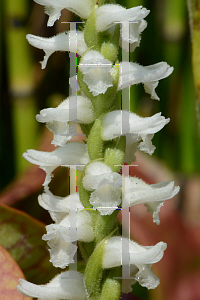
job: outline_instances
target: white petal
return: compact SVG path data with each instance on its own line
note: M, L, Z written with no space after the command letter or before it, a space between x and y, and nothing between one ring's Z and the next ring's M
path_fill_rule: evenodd
M20 285L17 286L17 290L22 294L26 296L34 297L42 299L59 299L84 300L86 297L85 290L83 282L83 276L79 273L75 271L67 271L58 275L47 284L45 285L39 285L33 284L23 279L19 279Z
M51 224L46 226L47 234L44 234L42 238L43 240L48 241L48 245L52 248L49 250L51 258L50 262L51 261L55 267L65 268L68 264L73 262L73 258L76 251L76 246L71 243L78 240L85 242L89 242L93 241L94 237L93 227L93 223L91 215L87 211L83 211L76 213L72 216L71 212L68 216L63 219L59 224ZM75 229L76 233L77 234L73 234Z
M83 210L84 208L80 201L78 193L74 193L66 197L62 197L54 196L49 190L45 190L47 191L41 195L39 195L38 200L40 206L49 211L58 212L62 212L69 213L69 211L76 210Z
M125 9L125 8L119 5L111 4L107 4L98 8L96 12L96 27L97 31L103 31L107 29L114 24L112 23L114 22L133 21L137 21L142 19L146 17L148 15L149 11L144 8L141 7L143 6L134 7L129 9Z
M126 132L124 132L124 127L123 130L124 134L138 134L142 137L140 138L145 138L146 135L155 133L162 129L169 121L169 119L165 119L161 114L162 113L158 113L150 117L148 117L144 118L136 115L136 114L126 111L116 110L117 111L113 111L106 114L102 125L102 139L105 140L110 140L115 138L118 136L122 135L122 127L123 125L122 120L127 119L129 119L129 128L126 129Z
M139 151L139 146L141 139L141 137L137 134L126 134L126 148L124 160L126 163L130 164L136 160L136 158L135 154L138 149Z
M153 246L149 246L145 247L139 245L133 241L126 239L129 244L129 264L137 267L138 271L135 276L135 279L143 286L147 287L148 289L152 289L156 287L159 283L159 279L155 275L150 269L153 263L155 263L161 260L163 256L165 250L167 246L165 243L161 242ZM122 237L111 237L108 241L105 247L103 257L103 268L111 268L121 266L122 256Z
M100 213L102 215L109 215L113 213L113 211L117 209L121 202L121 190L114 187L108 184L105 185L99 188L92 193L89 202L93 205L94 209L97 209Z
M139 270L135 277L136 277L136 279L139 283L140 285L149 289L154 289L160 284L160 280L159 279L154 273L151 269L151 266L147 265L143 267L139 269Z
M46 126L54 135L54 137L50 144L52 144L56 146L63 146L69 141L76 135L76 133L74 127L76 126L69 126L74 124L71 122L65 122L53 121L49 121L51 122L47 122Z
M128 51L129 47L129 43L130 45L130 50L132 53L135 49L135 48L139 46L140 42L140 35L143 30L147 27L147 22L143 20L139 21L136 22L138 23L134 23L124 22L122 23L123 29L123 31L121 28L121 32L120 45L122 45L122 48Z
M73 12L79 16L84 19L88 18L91 12L94 5L94 2L90 0L41 0L33 0L37 3L45 6L45 13L49 15L48 26L53 26L55 21L59 19L61 14L61 10L65 8Z
M38 197L38 201L40 205L41 206L45 209L49 211L50 214L52 219L57 223L61 222L68 214L70 212L78 210L83 210L84 208L81 203L79 198L79 194L77 193L72 194L66 197L61 197L55 196L47 189L45 189L45 193L44 193Z
M140 150L149 154L152 155L156 147L152 144L152 141L151 141L154 135L155 134L149 134L147 135L141 135L143 142L142 141L139 145L139 148Z
M47 176L43 185L47 185L50 181L52 176L51 174L55 168L56 169L58 166L65 165L77 165L77 170L79 164L86 164L90 161L86 145L82 143L76 142L71 142L73 143L68 143L64 146L57 149L51 152L47 152L34 150L31 149L24 153L23 156L26 159L30 162L34 164L39 165L47 174Z
M112 83L113 79L111 73L111 69L112 63L108 60L103 57L99 52L94 50L90 50L85 53L80 62L79 67L81 71L84 75L84 82L87 84L90 91L95 96L102 93L104 94L108 88L112 86Z
M46 226L47 234L43 234L43 240L51 240L51 239L56 237L66 242L79 240L83 241L88 242L92 241L94 239L93 226L92 218L90 214L86 211L81 211L74 215L76 223L75 228L77 232L77 237L71 237L70 235L70 231L74 225L75 224L71 224L71 215L69 215L65 218L58 224L51 224Z
M179 191L180 187L174 187L174 181L164 181L157 184L150 184L152 185L147 184L142 180L138 178L134 177L125 177L124 181L123 190L124 190L123 197L123 204L124 202L123 208L128 207L128 203L131 206L143 203L145 203L145 205L148 209L148 211L152 213L153 217L153 221L159 224L160 222L158 214L162 205L163 205L165 200L170 199L176 195Z
M48 38L41 37L29 34L26 37L29 43L33 46L40 49L43 49L45 53L44 60L41 62L43 70L46 66L48 59L51 55L52 54L57 51L70 51L79 55L82 55L87 49L87 47L84 40L84 32L80 31L73 31L73 30L70 32L63 32L58 34L58 35Z
M72 138L76 134L75 129L77 129L73 127L74 124L70 122L73 121L79 123L88 124L94 121L94 115L93 106L89 98L81 96L71 96L62 102L58 107L54 108L49 108L41 110L40 114L36 115L36 120L43 123L47 121L47 128L54 133L54 138L51 143L57 146L64 146L66 142Z
M38 121L43 123L47 122L54 121L64 122L71 121L76 121L80 123L88 124L94 121L94 116L93 107L90 99L86 97L80 96L73 96L66 99L60 104L55 108L50 108L44 109L40 111L40 114L36 115L37 122ZM77 112L77 115L75 119L74 112Z
M112 171L107 165L102 162L93 162L88 165L86 169L84 178L83 179L83 183L86 190L92 191L103 186L107 184L111 185L117 188L121 188L121 175L118 174Z
M121 75L119 79L118 90L122 89L131 85L140 83L144 83L145 87L145 91L150 94L153 99L159 99L155 92L155 89L158 84L158 80L165 78L170 75L173 71L173 67L170 67L167 63L163 62L148 66L141 66L138 64L130 62L124 62L120 63L120 73ZM122 72L122 68L123 70L123 75Z
M50 260L49 260L53 265L53 266L58 268L58 267L63 269L67 266L72 263L74 263L74 256L77 250L77 246L73 244L70 242L65 242L62 240L56 237L48 241L47 243L50 248L49 250L50 256Z

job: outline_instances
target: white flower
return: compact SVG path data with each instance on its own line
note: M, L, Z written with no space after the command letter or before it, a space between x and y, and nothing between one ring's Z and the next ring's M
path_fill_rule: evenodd
M155 91L156 86L157 88L158 82L159 80L168 77L173 71L173 67L171 67L165 62L161 62L153 65L147 66L142 66L138 64L130 62L121 62L119 66L120 68L120 73L118 89L119 90L134 84L143 83L145 91L150 94L152 99L160 100Z
M153 216L153 220L158 226L160 222L158 212L159 214L160 208L164 205L164 201L173 197L178 193L180 189L178 186L174 186L174 181L165 181L155 184L150 185L146 183L142 180L138 178L134 177L125 177L123 184L123 199L122 197L123 208L139 204L144 203L148 210Z
M74 271L67 271L61 273L51 280L48 284L44 285L37 285L29 282L23 279L19 279L20 284L17 287L18 292L25 296L29 296L31 297L38 298L41 300L45 300L49 299L50 300L62 299L81 300L86 300L86 295L83 280L83 275L78 272Z
M147 23L144 19L149 13L149 11L141 6L135 7L129 9L125 9L125 8L119 5L111 4L107 4L98 8L96 12L96 29L101 32L113 26L117 22L121 23L122 21L123 31L121 28L121 39L123 39L122 48L125 44L130 43L130 51L132 52L139 45L141 32L147 27ZM129 27L130 29L130 35L129 32ZM127 47L124 48L127 49Z
M57 223L61 222L69 213L70 212L83 210L84 208L81 202L80 203L79 195L78 193L74 193L66 197L62 197L54 196L49 189L45 189L45 193L44 193L38 197L38 201L40 205L40 206L49 211L50 214L52 219Z
M121 191L120 189L122 185L122 181L121 177L118 173L114 172L106 165L102 162L93 162L88 165L86 169L84 178L83 179L83 183L86 190L92 191L90 198L90 203L99 211L101 215L110 215L118 206L121 202Z
M92 123L94 121L94 117L93 106L90 99L82 96L72 96L65 100L55 108L49 108L41 110L40 114L36 115L36 120L43 123L46 122L47 124L47 128L54 133L54 138L51 143L57 146L62 146L75 135L75 130L73 129L70 131L72 125L71 121L79 123L88 124Z
M171 119L166 119L158 113L150 117L146 117L146 118L138 116L134 113L130 113L129 111L115 110L117 111L112 111L106 114L102 126L102 139L106 141L111 140L121 135L126 135L127 139L127 143L125 161L129 163L135 160L134 153L139 149L150 154L152 154L155 148L152 144L151 140L154 134L163 128ZM126 120L126 124L122 124L124 120Z
M79 67L81 71L84 75L84 82L87 84L90 91L95 96L102 93L104 94L108 88L112 86L112 83L113 79L111 73L111 69L112 63L97 51L93 50L89 50L82 56L81 61L79 65Z
M61 15L61 10L63 9L67 9L73 12L79 16L84 19L88 18L95 4L95 1L91 0L33 0L37 3L45 6L45 13L49 15L49 19L47 25L49 26L53 26L55 21L59 19Z
M156 276L151 269L152 264L157 262L161 260L163 256L164 251L168 246L162 242L158 243L154 246L139 246L136 242L126 239L129 244L129 264L136 266L136 271L134 276L135 280L137 280L141 286L147 287L148 289L152 289L156 288L159 284L159 280ZM122 237L111 237L108 241L105 247L103 257L103 268L113 268L121 265L122 257Z
M69 215L62 220L59 224L51 224L46 226L47 234L44 234L42 239L49 242L46 243L50 246L49 252L51 257L50 262L52 262L55 267L65 268L69 264L74 262L73 258L77 248L77 246L71 243L78 240L84 242L90 242L94 240L93 224L91 215L86 211L81 211L76 213L73 217L75 218L76 227L72 224L70 219L71 215ZM76 237L73 233L74 229L76 232ZM72 234L69 234L71 230Z
M87 49L87 47L84 40L84 32L80 31L75 31L71 30L73 31L59 33L58 35L48 38L41 37L30 34L29 33L26 37L29 43L33 46L39 49L43 49L45 53L44 59L41 63L43 69L45 68L49 57L55 52L58 51L70 51L79 55L82 55Z
M30 149L22 155L26 159L30 162L37 165L46 172L46 176L45 181L43 184L44 186L48 184L51 180L52 174L51 174L58 166L65 165L77 165L78 170L83 168L78 166L80 164L86 164L90 161L86 145L82 143L76 142L71 142L73 143L68 143L64 146L57 149L51 152L39 151Z
M119 5L111 4L107 4L98 8L96 12L96 27L97 31L101 32L104 31L110 27L114 25L114 22L118 22L139 21L146 17L149 13L150 11L145 8L142 8L142 6L133 7L129 9L127 9Z

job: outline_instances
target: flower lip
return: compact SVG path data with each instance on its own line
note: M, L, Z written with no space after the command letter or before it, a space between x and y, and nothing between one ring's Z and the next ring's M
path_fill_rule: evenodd
M105 93L108 88L112 86L113 76L112 78L111 72L112 62L107 59L106 60L102 54L95 50L88 50L83 56L79 65L80 70L83 74L83 81L87 84L90 91L95 97L99 94Z

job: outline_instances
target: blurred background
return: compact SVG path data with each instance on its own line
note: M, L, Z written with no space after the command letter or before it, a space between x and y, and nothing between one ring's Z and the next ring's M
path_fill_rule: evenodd
M142 5L151 11L146 18L148 25L143 33L140 45L130 56L130 60L143 65L150 65L165 60L169 65L174 67L174 71L170 77L160 81L156 91L161 101L152 100L145 92L142 85L131 86L131 110L142 116L147 117L159 112L164 116L171 119L170 123L156 135L153 140L156 150L152 157L139 153L137 157L138 168L131 168L131 175L139 177L149 183L154 183L164 180L173 180L182 188L175 200L169 200L161 211L160 217L161 221L160 226L153 224L151 216L147 216L142 206L132 209L130 214L132 238L144 245L151 245L162 240L168 243L168 249L162 261L155 266L155 272L161 280L161 285L154 291L150 292L136 284L133 292L142 300L152 299L175 300L200 300L200 294L200 114L199 110L200 100L199 94L200 86L200 8L198 0L185 1L181 0L122 0L116 2L128 8L133 6ZM51 151L55 148L51 144L52 135L44 126L36 121L35 116L41 109L56 106L68 96L69 86L69 53L56 52L50 57L46 69L42 70L39 61L43 60L44 52L30 46L25 37L28 33L40 36L49 37L68 29L68 25L60 22L76 20L75 15L63 9L61 19L52 27L47 27L47 16L44 12L44 7L37 4L31 0L0 0L0 43L1 87L0 116L0 203L22 210L45 223L51 222L47 212L40 208L37 202L37 197L42 191L42 184L44 180L44 172L23 159L22 153L31 148L47 151ZM67 195L69 189L68 178L68 170L60 167L51 183L51 189L54 194L61 196Z

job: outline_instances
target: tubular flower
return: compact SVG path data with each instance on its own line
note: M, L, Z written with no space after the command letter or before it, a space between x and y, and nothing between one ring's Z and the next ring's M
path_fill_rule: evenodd
M124 62L120 63L120 74L121 74L119 82L118 89L119 90L134 84L142 83L144 84L144 88L147 93L150 94L152 99L160 100L159 99L159 98L155 92L155 88L157 87L158 83L158 81L169 76L173 71L173 67L170 67L167 63L163 62L148 66L141 66L138 64L130 62Z
M120 5L111 4L107 4L98 8L96 12L96 29L100 32L104 31L119 22L119 23L123 22L123 26L125 26L125 30L123 30L123 35L121 29L121 34L122 38L126 43L130 43L131 53L139 45L140 39L140 33L146 28L147 24L144 18L148 15L150 11L146 9L141 6L135 7L128 9L126 9ZM129 32L129 27L130 29L130 35Z
M27 152L23 154L24 158L28 160L30 162L37 165L46 172L46 176L45 181L43 185L48 185L49 181L50 182L53 175L51 174L58 166L65 165L77 165L77 168L81 168L83 167L78 167L79 164L86 164L90 161L86 146L85 144L77 142L73 142L75 143L69 143L62 147L58 148L55 150L51 152L47 152L34 150L30 149L31 150L27 150Z
M45 68L48 60L51 55L52 54L57 51L68 51L82 55L87 49L87 47L84 40L84 33L81 31L71 31L71 33L67 32L62 32L55 36L49 38L45 38L32 35L33 34L28 34L26 37L29 43L33 46L39 49L43 49L45 53L44 59L41 63L43 69ZM74 41L72 39L73 37Z
M33 284L23 279L20 279L20 283L17 287L17 289L22 295L27 296L38 298L41 300L51 299L63 299L82 300L86 299L86 297L83 280L83 275L75 271L67 271L61 273L51 280L48 284L44 285L39 285Z
M64 146L66 142L72 138L76 133L72 126L73 126L71 122L75 122L79 123L88 124L92 123L94 120L94 114L93 107L91 101L87 97L79 96L72 96L63 101L57 108L49 108L41 110L39 114L35 116L38 122L46 123L47 128L54 133L54 138L51 143L57 146Z
M159 226L160 222L158 214L162 205L164 205L164 201L173 197L178 193L180 189L178 186L174 187L174 181L165 181L155 184L148 185L142 180L138 178L134 177L124 177L123 188L123 208L139 204L144 203L148 210L153 216L153 221Z
M102 139L106 141L114 139L118 136L125 135L130 136L129 141L129 147L132 143L137 150L136 144L141 141L139 148L143 151L148 152L150 155L154 149L151 142L151 139L155 133L162 129L169 121L171 119L165 119L159 112L151 117L144 118L136 115L135 113L131 113L127 111L116 110L106 114L103 120L101 135L102 133ZM128 120L128 126L123 124L123 120Z
M58 223L62 221L70 212L74 212L84 210L84 208L80 201L79 195L78 193L74 193L66 197L62 197L54 196L48 188L46 188L44 193L41 195L39 195L38 199L39 205L48 211L52 219L55 223Z
M159 280L156 276L151 269L152 264L156 263L162 259L165 250L166 250L167 246L164 242L160 242L154 246L141 246L134 242L127 239L129 246L129 264L136 267L134 278L137 281L143 286L149 289L153 289L157 287L159 283ZM111 237L107 242L104 250L103 257L103 268L111 268L121 266L122 254L122 246L123 246L121 237Z
M110 215L118 206L121 202L121 191L120 189L122 185L121 176L111 170L108 166L101 162L94 162L89 164L86 168L85 175L83 182L85 189L90 190L88 191L93 191L90 196L90 202L93 206L95 210L96 209L103 215Z
M79 65L79 67L81 71L84 75L84 81L87 85L94 96L97 96L98 94L105 93L108 87L111 87L113 79L111 73L111 68L112 64L109 60L104 58L98 51L92 50L88 50L83 56Z
M77 227L73 228L73 221L70 222L70 216L65 217L60 223L56 224L51 224L46 226L47 234L44 234L42 238L43 240L48 241L47 243L51 249L49 250L51 259L50 260L55 267L65 268L69 264L74 262L73 258L77 248L77 246L71 243L78 240L84 242L91 242L94 238L92 216L86 211L82 211L77 213L74 217L76 222L76 226ZM69 232L74 229L76 232L76 236Z

